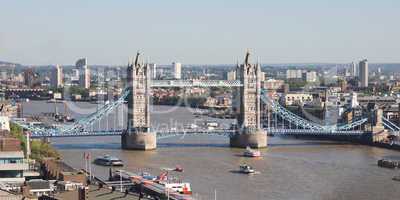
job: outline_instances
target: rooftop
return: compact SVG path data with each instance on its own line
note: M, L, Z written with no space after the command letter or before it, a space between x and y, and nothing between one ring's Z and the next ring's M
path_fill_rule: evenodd
M15 200L19 200L23 199L23 196L21 195L17 195L1 190L0 191L0 199Z
M0 158L24 158L24 152L22 151L0 151Z
M38 179L34 179L26 182L26 184L31 188L29 189L37 190L46 189L50 189L50 185L49 181L45 180Z
M111 192L111 190L107 188L98 189L98 186L94 186L92 185L89 187L88 200L114 200L118 199L125 200L137 200L140 198L136 195L138 194L133 194L131 193L127 195L118 191ZM78 196L78 191L67 191L69 192L65 192L57 194L56 195L55 197L61 200L76 200Z

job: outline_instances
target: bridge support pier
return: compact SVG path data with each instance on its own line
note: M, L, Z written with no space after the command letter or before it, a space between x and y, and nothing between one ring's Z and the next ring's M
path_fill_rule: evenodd
M156 141L156 134L152 132L129 132L127 131L122 134L121 139L122 149L129 150L152 150L156 149L157 146Z
M253 132L243 133L238 132L236 133L230 137L230 146L233 147L241 148L245 148L248 146L252 148L263 148L267 147L267 133L263 130L258 130Z

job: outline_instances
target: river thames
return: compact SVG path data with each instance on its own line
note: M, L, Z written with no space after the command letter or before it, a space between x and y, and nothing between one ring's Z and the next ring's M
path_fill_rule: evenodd
M216 199L224 200L237 199L241 200L258 199L285 200L289 199L298 200L322 199L326 200L353 199L373 200L380 199L394 200L400 197L400 182L391 181L393 176L400 174L400 170L393 170L377 167L377 160L383 158L400 159L400 152L374 147L337 142L272 137L268 138L269 147L262 150L263 157L259 159L241 157L242 149L229 148L229 138L214 136L197 136L175 137L159 140L157 150L151 151L133 151L121 150L120 137L116 136L100 137L58 138L50 140L60 152L67 163L76 168L84 168L83 152L90 152L93 158L105 154L109 154L121 158L125 164L124 169L135 172L146 171L157 175L161 172L160 168L180 165L186 170L182 173L173 173L173 175L191 183L196 199ZM197 118L192 114L190 109L181 107L175 108L164 106L153 106L152 116L152 123L156 126L163 124L183 126L209 119ZM49 112L54 110L54 104L43 102L32 101L24 104L24 111L26 115L36 114L42 112ZM245 162L261 173L252 176L235 173L239 166ZM76 108L90 108L87 112L93 111L96 104L78 103L71 113L78 118L86 113L77 114ZM109 168L93 165L93 171L96 176L107 177ZM116 117L107 122L103 122L99 125L100 129L111 124L124 125L124 118ZM218 120L221 125L230 126L230 120ZM63 110L62 104L57 104L59 111Z

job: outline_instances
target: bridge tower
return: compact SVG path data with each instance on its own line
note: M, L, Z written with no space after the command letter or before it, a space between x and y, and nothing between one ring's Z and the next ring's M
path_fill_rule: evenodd
M122 134L121 139L122 149L146 150L151 150L156 148L156 135L154 132L150 132L150 112L149 108L150 104L150 72L148 64L140 63L139 60L140 53L138 52L135 59L134 63L129 63L127 70L127 81L130 87L130 93L128 97L128 121L127 130Z
M377 107L373 110L372 114L371 119L372 117L371 124L372 142L381 142L386 139L388 138L389 134L387 130L385 130L382 119L383 115L383 111L381 108Z
M247 51L244 63L237 66L237 73L238 77L243 85L240 89L239 93L240 97L239 113L237 117L237 129L235 133L230 137L230 146L235 147L244 148L248 146L255 148L262 148L267 146L267 135L265 131L261 128L260 120L261 110L261 100L260 96L261 88L261 67L259 63L255 64L250 64L249 61L250 53Z

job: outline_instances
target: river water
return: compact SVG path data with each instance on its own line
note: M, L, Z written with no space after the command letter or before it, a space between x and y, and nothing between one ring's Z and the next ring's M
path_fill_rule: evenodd
M400 174L400 170L393 170L376 167L377 159L386 158L400 159L400 152L367 146L335 142L312 140L304 140L274 137L269 138L269 147L262 150L263 158L257 159L240 157L243 150L239 149L229 148L229 140L223 137L193 136L169 138L158 141L158 149L153 151L132 151L120 150L120 136L103 137L60 138L52 139L52 143L61 153L65 161L76 168L84 168L83 153L90 152L93 158L105 154L113 155L122 159L125 163L124 169L135 172L146 171L156 174L160 173L162 167L173 167L180 164L185 169L184 173L172 174L190 183L197 199L212 199L227 200L233 199L244 200L252 199L285 200L299 200L322 199L326 200L349 199L375 200L380 199L400 200L400 182L391 181L393 176ZM175 108L164 106L153 106L151 118L154 125L165 124L172 126L197 123L207 119L195 118L189 108ZM32 101L24 104L24 111L26 115L55 110L53 104ZM251 176L235 173L239 165L245 163L250 164L261 173ZM87 103L79 103L74 105L74 112L70 111L75 116L80 117L88 114L76 108L85 108L89 112L95 110L96 105ZM124 125L124 118L118 115L113 115L109 123L103 122L97 127L101 129L112 124L118 127ZM108 168L93 165L93 171L96 176L107 177ZM220 123L229 126L230 120L221 120ZM62 104L58 104L59 111L62 111Z

